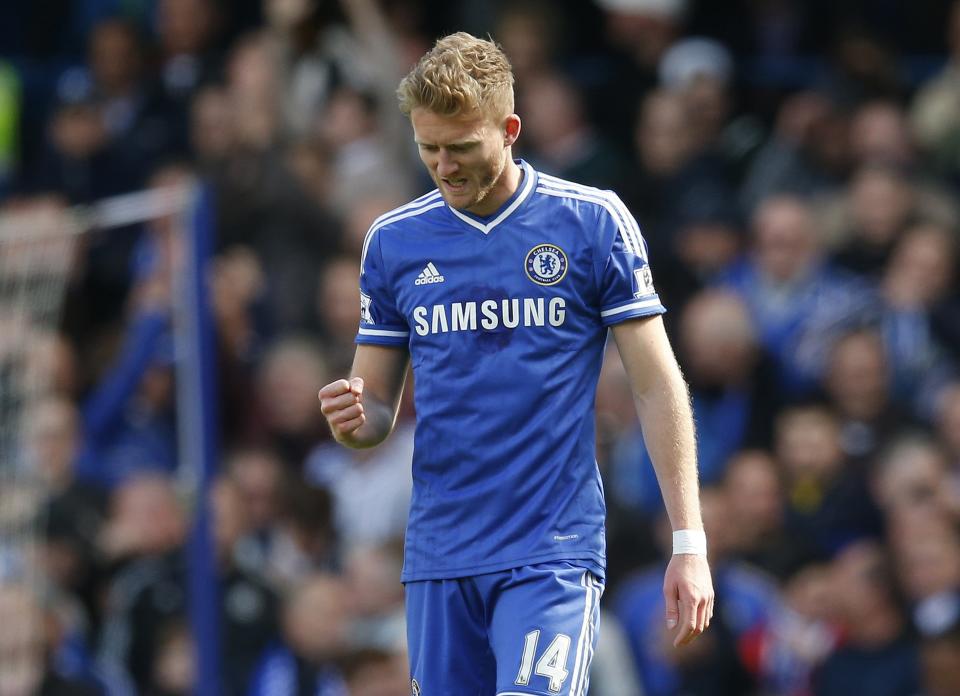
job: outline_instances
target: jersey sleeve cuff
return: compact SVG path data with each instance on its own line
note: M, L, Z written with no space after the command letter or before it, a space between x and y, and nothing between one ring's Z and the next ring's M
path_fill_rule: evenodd
M609 326L629 319L660 314L667 312L660 300L658 295L652 295L638 299L633 299L623 303L602 308L601 313L602 325Z
M355 342L359 344L372 344L398 346L407 346L409 339L409 330L404 327L393 327L389 326L381 327L373 327L361 326L356 337Z

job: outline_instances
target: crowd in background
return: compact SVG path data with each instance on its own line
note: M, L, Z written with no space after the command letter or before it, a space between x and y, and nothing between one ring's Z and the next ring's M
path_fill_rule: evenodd
M200 179L211 188L216 208L216 257L209 277L216 330L222 457L211 497L220 598L224 696L398 696L410 693L404 649L402 539L409 496L414 413L408 384L397 430L380 449L353 452L332 443L316 401L318 387L348 373L358 321L359 248L374 217L431 188L394 95L396 83L439 34L461 29L494 36L513 62L523 128L516 153L542 171L617 192L641 223L671 337L691 388L717 606L711 629L685 650L672 650L663 620L662 577L670 534L620 358L610 351L597 389L598 457L607 490L609 569L592 695L952 696L960 689L960 3L640 0L457 2L415 0L44 0L4 6L0 18L0 213L53 215L110 195ZM0 562L0 696L75 694L187 695L196 681L185 553L192 507L179 489L171 278L182 258L182 221L171 215L139 226L85 234L77 253L59 329L37 337L30 352L49 385L25 415L19 468L43 483L30 500L43 519L39 562L46 582L28 585Z

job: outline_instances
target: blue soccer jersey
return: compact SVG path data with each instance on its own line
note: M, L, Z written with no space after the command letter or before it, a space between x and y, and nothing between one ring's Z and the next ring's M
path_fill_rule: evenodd
M577 561L602 577L605 561L603 492L595 457L594 400L608 326L626 320L665 311L654 289L645 246L636 221L615 194L541 174L521 160L523 175L518 191L493 215L485 219L449 207L436 190L380 217L371 227L364 244L361 277L361 322L356 342L409 348L414 373L417 420L413 466L414 487L406 540L403 582L462 577L555 560Z

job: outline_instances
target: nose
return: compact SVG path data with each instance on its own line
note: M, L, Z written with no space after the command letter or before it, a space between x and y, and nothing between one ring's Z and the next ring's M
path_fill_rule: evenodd
M442 177L448 177L455 173L459 167L459 166L455 159L448 152L441 150L438 157L437 170L438 175Z

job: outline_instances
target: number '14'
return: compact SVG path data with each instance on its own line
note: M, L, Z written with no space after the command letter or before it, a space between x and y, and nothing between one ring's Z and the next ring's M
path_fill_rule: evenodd
M570 637L564 634L557 634L536 663L535 674L546 677L549 681L549 691L559 692L565 679L568 675L568 671L565 667L571 643ZM520 669L515 684L520 685L528 685L531 675L534 671L534 661L540 634L540 630L534 630L525 635L524 646Z

